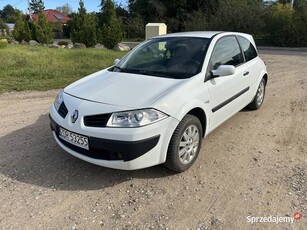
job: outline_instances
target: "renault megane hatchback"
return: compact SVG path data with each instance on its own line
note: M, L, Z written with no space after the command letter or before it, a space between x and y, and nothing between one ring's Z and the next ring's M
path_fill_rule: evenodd
M254 110L260 108L263 103L268 76L265 64L258 55L254 40L251 35L241 33L225 32L188 32L171 34L152 38L142 43L111 67L100 71L73 83L60 92L50 110L50 122L54 137L59 146L74 156L91 163L117 169L131 170L143 168L164 163L169 169L179 172L185 171L193 165L200 151L202 139L222 123L246 106Z

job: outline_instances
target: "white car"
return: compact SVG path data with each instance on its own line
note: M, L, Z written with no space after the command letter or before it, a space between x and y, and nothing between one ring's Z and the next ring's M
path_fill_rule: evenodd
M189 32L170 34L152 38L142 43L111 67L100 71L73 83L60 92L50 110L50 122L54 137L59 146L74 156L91 163L115 169L132 170L148 167L164 163L169 169L179 172L185 171L193 165L200 151L202 139L222 123L242 109L247 106L252 109L259 109L263 103L268 76L265 64L258 55L254 41L251 35L241 33L225 32Z

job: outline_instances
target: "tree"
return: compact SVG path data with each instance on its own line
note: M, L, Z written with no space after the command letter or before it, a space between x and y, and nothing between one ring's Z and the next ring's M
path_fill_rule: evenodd
M65 15L70 15L73 11L71 6L67 3L62 6L60 6L56 7L56 11L58 11Z
M307 10L307 1L305 0L279 0L275 3L278 4L278 3L283 4L293 4L293 8L294 10L302 12Z
M54 34L52 30L52 28L49 24L45 16L41 10L38 15L38 21L33 21L33 29L35 32L34 36L39 43L46 44L51 44L53 41Z
M305 0L295 0L293 4L293 6L294 10L302 12L306 12L307 10L307 1Z
M31 0L30 3L30 9L32 13L36 14L45 9L44 2L43 0Z
M125 35L129 38L144 38L145 36L145 24L143 18L139 15L135 15L133 16L128 18L126 22L126 27L125 31L126 33Z
M70 24L71 30L71 38L74 44L75 43L77 42L85 44L88 47L92 47L96 45L96 16L94 13L88 14L87 13L82 0L80 0L79 5L78 12L75 14L73 14L72 19L69 24Z
M210 30L216 30L244 32L254 34L260 33L263 28L263 13L262 6L260 1L248 0L223 0L223 2L219 7L215 14L211 16L210 21Z
M9 4L7 5L2 9L1 14L1 18L2 18L4 22L9 23L14 23L15 19L16 10L10 5Z
M268 37L273 44L279 46L284 46L301 47L307 45L307 29L306 25L307 21L307 11L303 9L295 9L293 10L290 4L276 3L270 8L266 15L266 23L265 32L267 33Z
M282 4L286 4L291 3L291 0L278 0L278 2Z
M187 19L183 24L183 28L184 26L185 31L201 31L207 29L207 26L206 17L202 11L200 10L196 11L194 11L187 15Z
M4 21L0 18L0 30L4 29L8 29L8 27Z
M20 12L18 12L16 16L15 26L14 27L14 31L13 35L16 40L20 42L25 41L29 42L31 38L31 34L28 22L24 20Z
M270 39L273 43L274 45L281 46L287 46L289 42L289 35L290 37L292 32L291 29L291 24L292 12L291 8L289 4L285 4L277 3L272 6L267 13L266 18L266 28L265 28L268 34Z
M106 46L108 48L112 49L119 42L120 42L123 37L123 34L121 24L116 14L115 5L113 1L114 0L102 0L101 3L101 13L99 23L99 28L98 28L100 35L100 42Z

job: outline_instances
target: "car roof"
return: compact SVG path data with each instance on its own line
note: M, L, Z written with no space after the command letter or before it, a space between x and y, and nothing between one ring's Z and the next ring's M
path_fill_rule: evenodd
M184 32L172 33L164 35L154 37L154 38L167 37L196 37L211 38L217 34L221 33L223 32L217 31L196 31L194 32Z
M250 35L245 33L235 32L217 31L196 31L192 32L184 32L172 33L159 36L154 37L152 38L175 37L194 37L209 38L209 39L213 37L218 34L222 34L229 35L233 34L234 35L239 35L250 38L248 37L252 36Z

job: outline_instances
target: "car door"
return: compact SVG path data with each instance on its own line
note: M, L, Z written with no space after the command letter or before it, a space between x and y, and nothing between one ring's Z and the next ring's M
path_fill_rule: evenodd
M210 123L210 129L212 130L231 116L247 105L249 98L244 96L249 90L250 85L249 74L249 68L245 61L240 47L236 37L231 35L228 35L219 39L216 43L212 53L208 68L207 73L217 69L221 65L233 65L235 68L235 73L231 75L227 76L215 77L211 76L207 82L210 95L211 116Z
M258 88L259 81L259 77L261 74L262 68L259 68L259 64L260 60L259 59L258 54L255 47L251 41L246 38L242 36L238 35L237 37L242 49L243 53L244 53L245 61L248 65L249 69L249 76L251 83L250 81L251 86L254 85L254 88ZM250 97L253 98L254 96L253 90L251 90L251 94Z

